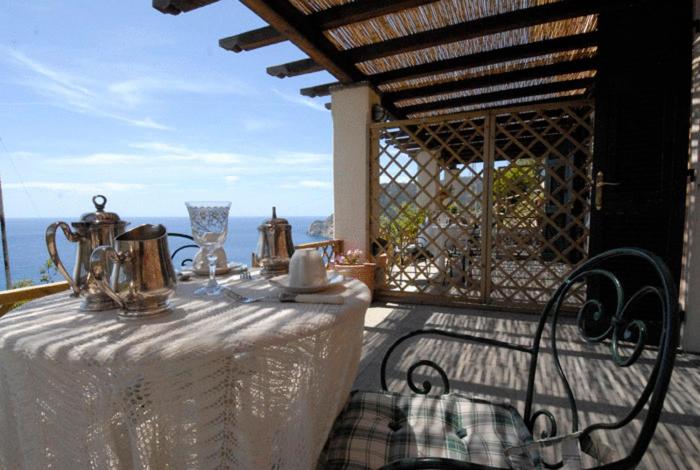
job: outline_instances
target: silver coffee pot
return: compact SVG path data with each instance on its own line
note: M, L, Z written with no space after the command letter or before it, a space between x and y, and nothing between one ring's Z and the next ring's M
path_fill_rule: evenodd
M294 252L294 245L292 239L292 227L286 219L278 218L276 212L276 208L272 207L272 218L265 221L258 227L259 237L256 253L253 260L255 264L262 266L261 275L267 278L288 273L290 258Z
M117 214L103 211L108 199L102 195L97 195L92 198L96 211L83 214L79 221L70 223L74 230L65 222L56 222L49 225L46 231L46 242L49 255L57 270L68 282L75 296L82 296L81 309L93 311L115 308L116 304L109 296L98 289L94 282L89 279L90 265L90 257L93 250L100 245L113 245L116 237L123 232L128 222L121 220ZM60 228L68 240L77 244L75 265L73 271L73 276L69 275L59 256L56 244L56 231Z

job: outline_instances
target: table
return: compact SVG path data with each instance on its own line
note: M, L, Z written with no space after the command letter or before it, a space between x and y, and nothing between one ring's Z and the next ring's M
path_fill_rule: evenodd
M218 468L263 469L312 469L334 420L344 405L357 372L361 351L364 314L370 302L370 292L361 282L353 280L335 288L346 299L343 305L280 303L274 300L242 305L225 298L205 299L191 295L200 282L179 283L172 313L148 319L123 319L114 312L79 312L78 300L63 293L40 299L7 314L0 321L0 468L25 469L55 468L60 469L92 468L195 469ZM246 296L272 292L266 280L228 281L228 285Z

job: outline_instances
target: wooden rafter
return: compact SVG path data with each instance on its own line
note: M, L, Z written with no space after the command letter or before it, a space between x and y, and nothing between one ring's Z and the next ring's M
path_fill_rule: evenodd
M434 74L448 72L534 57L565 51L593 47L598 44L599 36L597 32L585 33L501 48L476 53L450 59L411 66L371 75L368 77L374 84L379 85L394 81L414 79Z
M310 87L301 89L300 92L301 95L313 98L316 97L321 97L330 95L332 87L341 85L339 82L333 82Z
M532 96L544 95L590 87L593 83L593 79L589 78L577 79L509 89L469 96L418 104L410 106L400 107L399 110L408 115L416 113L447 109L483 103L495 102Z
M596 58L584 58L555 63L480 76L420 87L410 88L394 92L387 92L382 95L391 101L428 96L514 82L551 77L564 74L596 69ZM329 96L332 87L340 85L338 81L301 89L300 93L304 96L313 97Z
M394 92L385 93L384 96L391 101L398 101L406 99L431 96L509 83L553 77L559 75L594 70L597 62L592 58L586 58L514 70L443 83L407 89Z
M171 14L175 15L193 10L216 2L219 0L153 0L152 4L154 8L163 13Z
M344 83L363 80L364 76L353 65L335 57L337 53L337 49L315 26L306 15L302 13L286 0L241 0L241 2L249 8L276 30L293 42L315 62Z
M390 14L403 10L420 6L438 1L439 0L396 0L388 1L366 0L355 0L355 1L343 4L314 13L310 16L313 22L321 29L328 30Z
M339 54L342 59L355 63L372 60L440 45L474 38L555 21L578 17L596 13L605 7L610 7L627 0L562 0L560 1L512 11L496 15L489 16L436 29L353 48L343 51Z
M224 49L234 52L248 51L282 42L287 39L273 28L268 26L240 34L220 39L219 46Z
M307 58L283 64L272 66L267 68L266 71L269 75L279 78L286 78L322 71L324 68L312 59Z
M406 9L438 1L439 0L398 0L377 4L376 0L358 0L353 2L333 7L308 15L309 21L321 30L331 29L385 15ZM269 26L224 38L219 40L220 47L235 52L248 51L286 41L286 37L275 29Z

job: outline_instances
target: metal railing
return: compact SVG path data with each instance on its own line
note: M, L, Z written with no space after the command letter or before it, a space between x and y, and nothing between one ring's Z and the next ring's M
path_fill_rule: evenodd
M302 244L295 246L295 249L305 249L312 248L321 251L323 261L325 266L327 267L335 261L335 257L342 254L344 245L343 240L334 239L330 240L327 240Z

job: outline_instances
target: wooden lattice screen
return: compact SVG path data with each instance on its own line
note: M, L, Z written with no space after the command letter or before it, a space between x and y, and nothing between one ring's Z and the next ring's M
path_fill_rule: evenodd
M372 125L370 244L379 266L385 266L379 292L416 300L463 303L491 303L519 307L540 306L570 269L587 257L588 250L593 128L593 108L591 103L579 101L563 104L507 109L437 118L385 122ZM572 301L580 301L583 294L580 290Z

